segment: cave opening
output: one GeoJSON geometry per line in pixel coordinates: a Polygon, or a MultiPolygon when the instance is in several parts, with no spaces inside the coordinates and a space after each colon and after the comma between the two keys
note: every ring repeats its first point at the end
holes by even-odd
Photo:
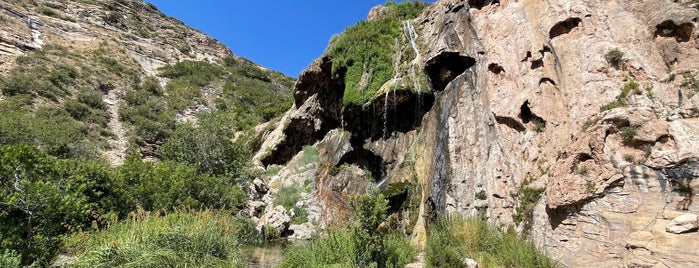
{"type": "Polygon", "coordinates": [[[692,23],[684,23],[679,25],[675,24],[675,22],[671,20],[667,20],[655,26],[656,27],[655,36],[669,37],[673,37],[679,42],[686,42],[690,40],[693,32],[693,27],[692,23]]]}
{"type": "Polygon", "coordinates": [[[579,18],[575,17],[571,17],[563,21],[561,21],[557,23],[550,29],[549,34],[549,39],[552,39],[561,35],[567,34],[575,28],[578,27],[582,20],[579,18]]]}
{"type": "Polygon", "coordinates": [[[476,61],[474,58],[462,55],[457,52],[443,52],[438,55],[428,60],[425,67],[425,71],[428,76],[433,89],[436,91],[443,91],[450,82],[458,76],[465,72],[468,69],[475,65],[476,61]]]}

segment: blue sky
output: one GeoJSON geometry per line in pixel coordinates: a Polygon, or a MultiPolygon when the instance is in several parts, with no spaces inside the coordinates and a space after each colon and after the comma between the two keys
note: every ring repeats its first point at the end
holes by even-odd
{"type": "Polygon", "coordinates": [[[321,55],[331,36],[365,18],[371,8],[376,5],[385,3],[385,0],[270,0],[266,1],[228,0],[174,1],[170,0],[145,0],[155,5],[165,14],[178,18],[190,26],[200,30],[227,45],[235,54],[249,59],[265,67],[282,72],[295,78],[314,59],[321,55]]]}

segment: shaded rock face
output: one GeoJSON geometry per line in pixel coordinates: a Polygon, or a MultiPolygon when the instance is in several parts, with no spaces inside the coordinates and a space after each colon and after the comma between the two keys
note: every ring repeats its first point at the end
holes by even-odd
{"type": "MultiPolygon", "coordinates": [[[[697,267],[696,232],[669,233],[665,229],[672,220],[685,213],[697,214],[698,205],[693,202],[698,185],[696,160],[699,156],[699,97],[696,79],[699,69],[698,10],[688,1],[617,1],[583,0],[470,1],[442,0],[431,5],[413,22],[418,30],[420,58],[418,66],[429,79],[430,92],[420,95],[423,100],[431,98],[429,105],[419,105],[410,94],[392,93],[369,104],[359,113],[345,107],[340,121],[351,137],[326,148],[346,148],[334,158],[323,158],[321,166],[333,167],[319,170],[315,177],[316,195],[324,217],[346,214],[348,195],[364,192],[367,187],[384,189],[401,182],[413,183],[418,191],[402,201],[417,200],[418,222],[409,222],[416,242],[424,242],[425,229],[433,212],[459,213],[466,216],[482,212],[491,222],[525,228],[539,246],[567,266],[628,266],[697,267]],[[518,194],[522,187],[546,188],[533,211],[523,211],[518,194]],[[604,56],[615,48],[623,54],[618,65],[607,61],[604,56]],[[529,227],[514,220],[514,213],[524,213],[534,216],[529,227]],[[393,116],[414,119],[417,124],[408,124],[403,120],[384,120],[393,116]]],[[[316,101],[310,96],[302,106],[316,101]]]]}
{"type": "Polygon", "coordinates": [[[294,93],[294,105],[291,110],[286,113],[279,125],[263,144],[260,152],[254,157],[255,161],[265,166],[272,164],[285,164],[302,149],[304,145],[312,144],[321,139],[332,129],[340,126],[342,103],[342,98],[344,91],[344,71],[340,70],[333,74],[331,58],[323,57],[314,61],[300,76],[295,86],[294,93]]]}

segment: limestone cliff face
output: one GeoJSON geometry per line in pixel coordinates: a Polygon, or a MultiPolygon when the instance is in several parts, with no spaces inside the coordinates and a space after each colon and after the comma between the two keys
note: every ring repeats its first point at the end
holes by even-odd
{"type": "Polygon", "coordinates": [[[419,68],[430,79],[430,93],[395,93],[366,104],[365,110],[380,111],[361,115],[337,112],[342,82],[333,83],[332,59],[325,56],[308,67],[315,75],[302,76],[296,86],[297,95],[303,95],[266,142],[258,158],[263,163],[284,163],[304,145],[316,144],[321,154],[321,163],[312,175],[317,203],[323,209],[321,219],[335,219],[340,213],[327,214],[350,195],[373,186],[395,194],[396,185],[409,185],[409,197],[395,198],[404,205],[402,215],[418,243],[422,240],[432,211],[470,215],[482,211],[493,222],[517,226],[566,266],[689,267],[699,264],[695,243],[698,233],[668,234],[666,224],[687,210],[696,214],[699,207],[691,202],[699,172],[699,105],[699,84],[694,77],[699,69],[698,11],[693,1],[625,1],[577,0],[471,1],[441,0],[429,6],[420,17],[410,22],[418,34],[419,68]],[[525,193],[539,193],[538,189],[545,189],[536,205],[525,202],[525,193]],[[328,131],[334,126],[352,134],[350,139],[339,138],[340,131],[328,131]],[[275,151],[290,155],[284,158],[270,157],[275,151]],[[369,171],[374,179],[367,181],[361,170],[369,171]],[[300,145],[292,136],[301,133],[304,138],[300,145]],[[385,127],[356,128],[361,123],[385,127]],[[400,107],[412,107],[408,113],[400,107]]]}

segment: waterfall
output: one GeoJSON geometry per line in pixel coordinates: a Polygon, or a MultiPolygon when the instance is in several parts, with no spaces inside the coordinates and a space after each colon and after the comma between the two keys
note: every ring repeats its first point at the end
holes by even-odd
{"type": "Polygon", "coordinates": [[[415,54],[415,56],[411,62],[410,67],[409,74],[413,83],[414,88],[416,92],[416,109],[418,115],[421,108],[421,88],[420,77],[416,71],[416,65],[418,65],[420,61],[420,53],[418,47],[416,43],[418,36],[412,24],[409,20],[403,21],[403,26],[405,34],[408,38],[411,46],[415,54]]]}

